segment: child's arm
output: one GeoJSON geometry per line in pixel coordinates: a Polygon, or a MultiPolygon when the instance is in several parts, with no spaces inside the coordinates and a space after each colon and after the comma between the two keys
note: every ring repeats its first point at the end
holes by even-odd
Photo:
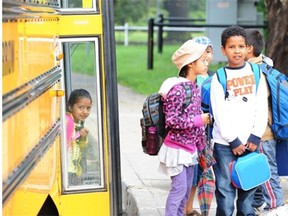
{"type": "Polygon", "coordinates": [[[88,136],[87,138],[89,131],[89,130],[85,128],[83,128],[78,131],[80,135],[79,139],[79,143],[80,147],[86,147],[88,143],[88,136]]]}
{"type": "Polygon", "coordinates": [[[255,114],[254,123],[252,130],[247,142],[250,143],[256,144],[258,146],[260,142],[260,140],[266,129],[268,118],[268,102],[267,97],[268,99],[267,92],[267,85],[265,76],[261,73],[260,72],[261,75],[257,92],[256,97],[256,107],[254,111],[255,114]]]}
{"type": "MultiPolygon", "coordinates": [[[[166,114],[165,119],[165,121],[168,127],[172,129],[174,128],[181,129],[190,129],[194,127],[200,127],[204,126],[203,117],[201,114],[191,113],[188,114],[184,112],[183,107],[186,97],[186,93],[184,88],[180,85],[176,85],[171,89],[167,95],[166,102],[165,100],[166,105],[165,114],[166,114]]],[[[195,96],[192,96],[191,101],[195,100],[195,96]]],[[[204,117],[206,116],[205,114],[204,117]]]]}

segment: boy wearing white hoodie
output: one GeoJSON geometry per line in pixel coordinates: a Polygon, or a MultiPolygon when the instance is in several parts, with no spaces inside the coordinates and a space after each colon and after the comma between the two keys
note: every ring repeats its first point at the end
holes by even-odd
{"type": "Polygon", "coordinates": [[[268,112],[266,82],[261,72],[258,89],[256,92],[256,84],[251,65],[244,61],[247,54],[247,36],[245,30],[239,26],[230,26],[222,32],[221,38],[222,52],[227,58],[229,64],[224,67],[226,74],[227,81],[226,82],[227,90],[225,93],[216,75],[212,78],[210,93],[211,91],[211,104],[213,112],[214,122],[212,135],[214,142],[214,156],[217,164],[213,165],[216,181],[216,189],[215,194],[217,205],[216,216],[229,216],[234,214],[234,203],[237,193],[236,210],[238,215],[248,216],[249,215],[255,215],[252,205],[254,194],[256,188],[246,191],[240,189],[236,189],[232,184],[229,169],[229,163],[233,161],[247,151],[255,151],[259,145],[267,124],[268,112]]]}

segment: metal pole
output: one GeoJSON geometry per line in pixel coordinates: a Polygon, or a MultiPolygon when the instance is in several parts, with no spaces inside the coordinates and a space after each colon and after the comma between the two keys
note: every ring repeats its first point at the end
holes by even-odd
{"type": "Polygon", "coordinates": [[[126,23],[124,25],[124,46],[128,46],[129,42],[129,25],[130,24],[126,23]]]}
{"type": "Polygon", "coordinates": [[[154,28],[154,20],[153,18],[149,18],[148,21],[148,69],[153,69],[153,48],[154,40],[153,42],[154,28]]]}
{"type": "MultiPolygon", "coordinates": [[[[162,53],[163,47],[163,26],[161,25],[159,26],[158,27],[158,44],[157,42],[158,46],[158,53],[162,53]]],[[[163,19],[163,14],[160,14],[158,17],[158,21],[159,23],[163,23],[164,17],[163,19]]]]}

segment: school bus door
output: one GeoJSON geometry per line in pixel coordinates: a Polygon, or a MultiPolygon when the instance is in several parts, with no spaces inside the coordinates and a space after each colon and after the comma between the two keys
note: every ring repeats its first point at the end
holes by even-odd
{"type": "Polygon", "coordinates": [[[61,206],[60,215],[118,215],[122,213],[121,175],[120,166],[118,111],[118,98],[115,65],[115,50],[113,36],[114,32],[113,11],[112,1],[86,0],[82,2],[82,6],[75,7],[72,1],[65,1],[64,7],[60,21],[60,45],[63,58],[60,63],[64,74],[64,79],[60,86],[67,92],[61,102],[62,137],[61,148],[61,175],[62,195],[60,199],[61,206]],[[71,184],[68,178],[69,154],[70,154],[66,139],[65,115],[67,100],[72,90],[80,88],[85,89],[89,91],[92,97],[92,107],[90,115],[85,121],[85,126],[89,131],[87,148],[83,151],[82,170],[80,181],[75,184],[71,184]]]}

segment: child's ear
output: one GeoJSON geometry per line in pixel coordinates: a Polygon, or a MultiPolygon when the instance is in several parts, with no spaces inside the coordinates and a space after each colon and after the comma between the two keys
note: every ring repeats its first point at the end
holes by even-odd
{"type": "Polygon", "coordinates": [[[246,48],[247,52],[248,53],[252,53],[253,51],[253,46],[251,45],[247,45],[247,50],[246,48]]]}
{"type": "Polygon", "coordinates": [[[70,111],[72,111],[72,107],[70,106],[68,106],[68,111],[72,112],[70,111]]]}
{"type": "Polygon", "coordinates": [[[223,55],[226,56],[225,48],[222,46],[221,45],[221,50],[223,55]]]}
{"type": "Polygon", "coordinates": [[[195,61],[193,62],[192,62],[188,64],[187,65],[188,68],[192,68],[192,65],[195,64],[196,61],[195,61]]]}

